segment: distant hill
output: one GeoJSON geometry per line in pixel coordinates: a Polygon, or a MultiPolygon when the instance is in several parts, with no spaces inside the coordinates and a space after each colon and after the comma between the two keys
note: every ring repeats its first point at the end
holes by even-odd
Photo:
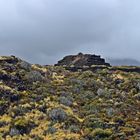
{"type": "Polygon", "coordinates": [[[103,65],[110,66],[110,64],[105,62],[105,59],[101,58],[101,57],[100,55],[90,54],[86,54],[80,53],[76,55],[71,55],[65,56],[62,60],[58,61],[59,62],[55,65],[58,66],[65,66],[63,65],[68,66],[72,66],[72,65],[76,67],[90,66],[95,65],[103,65]]]}
{"type": "Polygon", "coordinates": [[[118,66],[124,65],[131,66],[140,66],[140,61],[133,59],[128,59],[130,58],[126,59],[128,58],[124,59],[107,59],[107,60],[111,65],[118,66]]]}

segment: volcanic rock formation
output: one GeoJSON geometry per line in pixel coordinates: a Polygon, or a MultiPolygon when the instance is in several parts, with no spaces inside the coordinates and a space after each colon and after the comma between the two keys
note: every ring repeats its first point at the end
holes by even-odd
{"type": "Polygon", "coordinates": [[[110,64],[105,62],[105,59],[102,58],[98,55],[86,54],[80,53],[77,55],[70,55],[65,57],[56,64],[56,66],[67,66],[67,67],[71,66],[78,67],[89,66],[89,67],[93,65],[101,65],[110,66],[110,64]]]}

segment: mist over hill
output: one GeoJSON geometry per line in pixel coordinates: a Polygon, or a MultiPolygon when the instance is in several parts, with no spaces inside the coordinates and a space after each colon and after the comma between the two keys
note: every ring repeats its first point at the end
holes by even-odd
{"type": "Polygon", "coordinates": [[[135,59],[128,58],[120,59],[122,58],[116,59],[118,58],[114,59],[116,58],[108,58],[107,61],[108,62],[112,65],[115,66],[140,66],[140,61],[139,61],[135,59]]]}

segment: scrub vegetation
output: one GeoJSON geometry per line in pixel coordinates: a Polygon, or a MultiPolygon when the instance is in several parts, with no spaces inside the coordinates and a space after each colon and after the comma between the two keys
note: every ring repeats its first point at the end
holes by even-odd
{"type": "Polygon", "coordinates": [[[13,56],[7,57],[0,57],[0,139],[3,140],[139,140],[140,138],[140,73],[136,72],[129,72],[130,67],[125,67],[125,71],[123,71],[124,67],[118,69],[117,67],[107,67],[92,72],[90,69],[83,71],[76,71],[74,72],[67,70],[62,66],[49,66],[33,65],[13,56]]]}

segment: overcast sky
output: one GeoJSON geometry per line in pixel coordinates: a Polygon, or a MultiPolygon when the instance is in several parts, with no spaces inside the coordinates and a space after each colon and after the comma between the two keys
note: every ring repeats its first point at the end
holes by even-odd
{"type": "Polygon", "coordinates": [[[0,0],[0,55],[15,55],[24,59],[32,63],[48,64],[52,64],[57,62],[57,60],[68,54],[74,54],[79,52],[100,54],[104,57],[123,58],[132,58],[140,60],[140,54],[139,56],[140,48],[140,0],[0,0]]]}

